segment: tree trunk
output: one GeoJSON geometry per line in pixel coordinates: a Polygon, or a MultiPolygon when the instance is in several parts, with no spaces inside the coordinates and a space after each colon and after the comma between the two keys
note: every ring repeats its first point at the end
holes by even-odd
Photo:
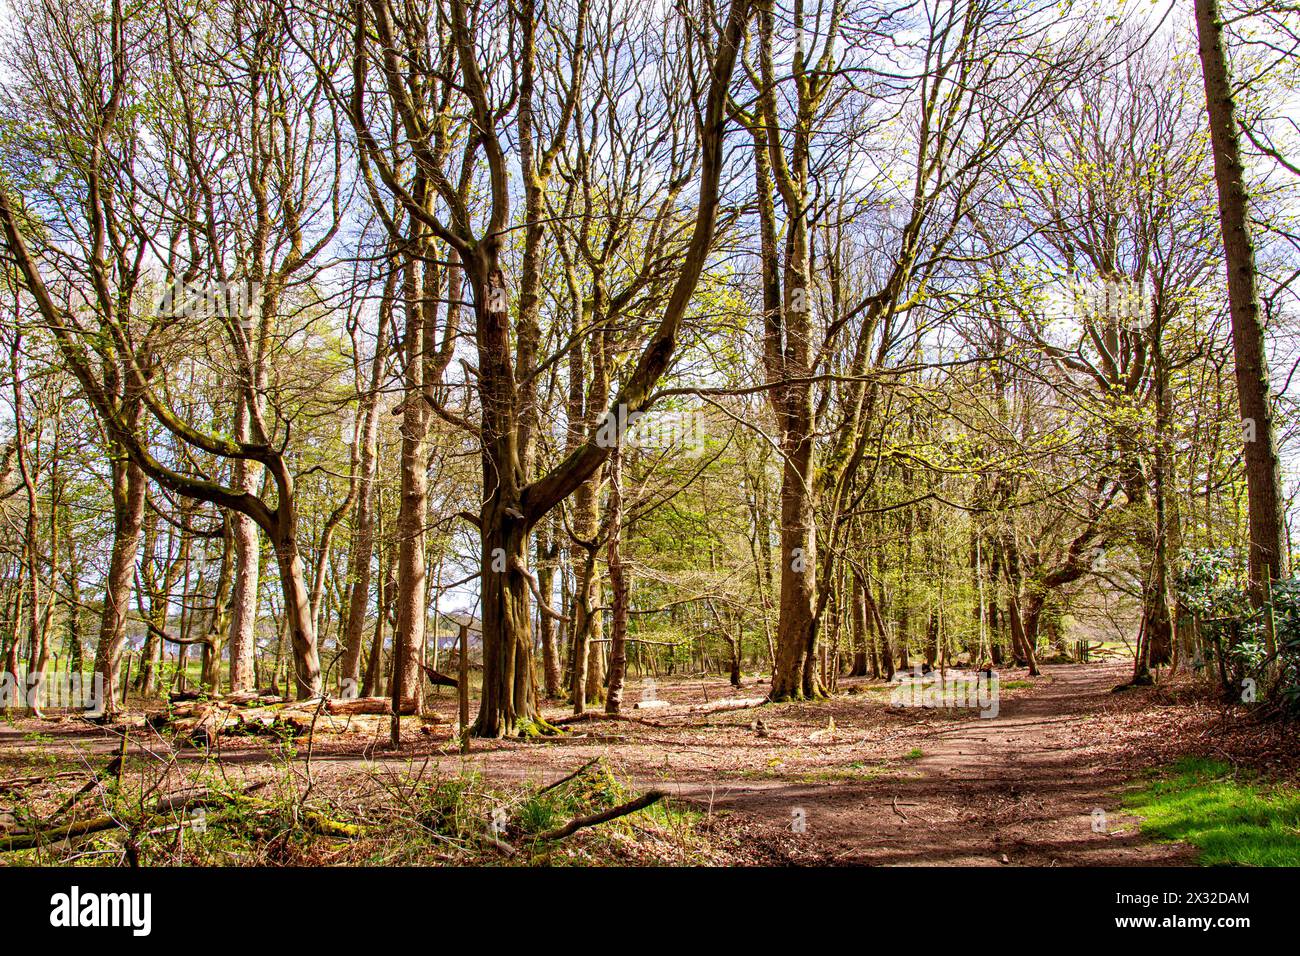
{"type": "Polygon", "coordinates": [[[812,476],[811,472],[812,438],[806,433],[787,452],[782,491],[780,606],[775,666],[770,694],[772,700],[802,699],[822,696],[823,692],[816,668],[816,622],[814,614],[816,582],[816,550],[811,493],[812,476]]]}
{"type": "MultiPolygon", "coordinates": [[[[376,617],[368,663],[361,696],[380,696],[383,692],[383,676],[385,672],[383,664],[384,627],[387,620],[395,589],[393,580],[395,557],[393,549],[388,545],[386,557],[381,550],[382,564],[376,590],[376,617]]],[[[377,507],[375,513],[377,529],[382,540],[383,502],[382,489],[376,489],[377,507]]]]}
{"type": "MultiPolygon", "coordinates": [[[[1290,572],[1286,546],[1284,502],[1273,405],[1270,398],[1271,383],[1249,215],[1249,204],[1235,105],[1218,0],[1195,0],[1195,15],[1213,153],[1226,269],[1238,398],[1242,418],[1250,536],[1249,573],[1252,601],[1257,607],[1263,602],[1266,580],[1284,577],[1290,572]]],[[[1269,634],[1270,654],[1274,638],[1269,634]]]]}
{"type": "Polygon", "coordinates": [[[145,475],[136,464],[115,448],[115,458],[112,464],[114,511],[114,535],[105,587],[104,601],[93,671],[102,682],[103,709],[106,716],[120,711],[120,689],[118,683],[136,556],[142,529],[146,489],[145,475]]]}
{"type": "MultiPolygon", "coordinates": [[[[10,615],[8,641],[4,657],[3,677],[10,682],[11,687],[21,687],[21,676],[18,663],[21,640],[23,605],[23,590],[20,583],[14,590],[10,615]]],[[[6,696],[2,702],[6,713],[19,709],[19,701],[6,696]]]]}
{"type": "Polygon", "coordinates": [[[854,645],[853,665],[849,676],[856,677],[868,676],[868,652],[869,640],[867,628],[865,585],[860,575],[853,573],[850,597],[851,605],[851,627],[854,645]]]}
{"type": "MultiPolygon", "coordinates": [[[[628,625],[628,590],[621,550],[623,510],[621,467],[622,445],[614,447],[609,460],[610,474],[609,522],[607,559],[609,580],[612,599],[609,685],[605,711],[610,714],[620,713],[626,670],[626,645],[628,625]]],[[[732,681],[734,686],[739,686],[739,648],[733,650],[732,681]]]]}
{"type": "MultiPolygon", "coordinates": [[[[551,700],[557,700],[561,694],[561,678],[555,622],[545,613],[539,615],[540,640],[543,656],[544,685],[546,697],[551,700]]],[[[545,527],[537,535],[537,548],[539,589],[549,602],[553,594],[555,570],[554,565],[559,550],[552,542],[550,527],[545,527]]]]}
{"type": "Polygon", "coordinates": [[[581,568],[575,567],[572,621],[572,661],[570,669],[570,688],[574,715],[585,713],[588,696],[588,677],[593,650],[592,637],[599,638],[599,631],[594,630],[599,624],[599,617],[592,611],[598,599],[594,589],[598,585],[594,569],[595,552],[584,547],[584,557],[581,568]]]}
{"type": "Polygon", "coordinates": [[[602,605],[604,597],[602,583],[593,565],[590,612],[588,619],[588,639],[585,687],[585,698],[588,704],[599,704],[604,701],[606,694],[606,664],[605,659],[606,649],[603,612],[597,609],[602,605]]]}
{"type": "Polygon", "coordinates": [[[925,646],[923,652],[925,662],[932,670],[939,656],[939,626],[938,619],[935,609],[931,608],[928,615],[925,646]]]}
{"type": "MultiPolygon", "coordinates": [[[[27,498],[27,507],[23,561],[26,572],[26,586],[30,603],[28,672],[29,708],[34,714],[40,715],[39,705],[49,656],[48,631],[48,612],[42,627],[38,536],[39,506],[36,482],[29,459],[29,442],[24,415],[22,382],[24,377],[19,358],[21,346],[20,336],[14,344],[12,389],[14,398],[15,450],[20,474],[27,498]]],[[[57,540],[52,508],[50,551],[50,580],[54,579],[57,562],[57,540]]],[[[48,600],[53,607],[53,592],[48,600]]],[[[19,590],[24,587],[20,579],[19,590]]]]}
{"type": "Polygon", "coordinates": [[[232,587],[232,569],[234,553],[233,540],[233,522],[227,519],[223,524],[223,546],[217,581],[214,590],[212,611],[207,629],[207,641],[203,646],[201,659],[202,665],[202,685],[209,691],[214,693],[220,690],[220,668],[223,639],[229,628],[230,616],[228,605],[231,601],[232,587]]]}
{"type": "Polygon", "coordinates": [[[528,535],[522,521],[506,514],[499,504],[490,501],[483,513],[481,528],[482,554],[482,611],[484,674],[479,713],[472,732],[479,738],[496,738],[515,735],[537,719],[535,683],[532,664],[529,595],[526,580],[519,568],[526,567],[528,535]]]}
{"type": "MultiPolygon", "coordinates": [[[[516,375],[505,281],[498,261],[509,218],[509,174],[495,134],[480,75],[469,66],[460,72],[470,89],[492,176],[492,210],[488,233],[481,239],[463,242],[461,261],[470,279],[475,305],[481,428],[483,500],[479,515],[484,661],[483,691],[475,735],[496,738],[538,723],[528,602],[527,544],[531,527],[598,470],[609,450],[598,442],[587,442],[552,471],[529,484],[520,436],[528,431],[516,375]]],[[[726,97],[749,9],[748,0],[734,0],[710,67],[706,109],[699,128],[701,153],[697,210],[690,241],[656,331],[616,398],[614,411],[641,411],[672,356],[680,323],[696,287],[714,238],[726,110],[726,97]]],[[[451,5],[453,33],[468,62],[473,56],[462,4],[451,5]]],[[[522,355],[520,364],[526,368],[536,356],[522,355]]]]}
{"type": "Polygon", "coordinates": [[[488,494],[479,515],[484,674],[478,716],[472,732],[480,738],[499,738],[531,730],[538,720],[533,661],[527,563],[530,532],[522,506],[523,466],[518,443],[519,410],[512,362],[505,280],[498,263],[499,239],[494,237],[480,244],[478,261],[465,264],[473,287],[476,308],[480,364],[479,381],[482,409],[482,486],[488,494]]]}
{"type": "Polygon", "coordinates": [[[400,685],[422,706],[423,681],[419,666],[420,652],[424,645],[427,607],[427,579],[425,555],[425,533],[428,475],[427,437],[430,411],[424,399],[426,338],[430,333],[425,313],[432,303],[422,304],[419,292],[421,286],[417,261],[411,256],[404,264],[403,289],[406,311],[404,405],[402,418],[401,489],[397,528],[398,540],[397,618],[395,634],[401,635],[401,650],[394,672],[400,667],[400,685]]]}
{"type": "Polygon", "coordinates": [[[361,661],[366,615],[369,604],[371,571],[375,532],[374,481],[376,471],[377,449],[376,432],[377,402],[372,402],[362,418],[362,428],[358,498],[349,553],[349,582],[348,608],[344,634],[344,648],[339,676],[340,686],[351,680],[353,688],[359,686],[361,661]]]}
{"type": "Polygon", "coordinates": [[[1030,676],[1037,676],[1039,672],[1035,651],[1037,632],[1037,614],[1022,614],[1020,599],[1013,593],[1009,600],[1008,615],[1011,631],[1012,643],[1017,662],[1027,666],[1030,676]]]}
{"type": "Polygon", "coordinates": [[[285,602],[284,611],[294,659],[295,681],[294,690],[299,700],[320,695],[321,679],[317,646],[304,567],[296,540],[296,516],[290,507],[279,512],[274,543],[285,602]]]}
{"type": "Polygon", "coordinates": [[[761,243],[764,319],[764,367],[768,398],[782,434],[783,467],[781,493],[781,577],[776,656],[770,698],[774,700],[816,698],[825,693],[817,672],[817,561],[814,490],[816,486],[812,375],[813,370],[811,260],[809,215],[810,149],[816,82],[807,82],[802,48],[797,48],[792,63],[797,97],[795,126],[788,150],[780,131],[774,62],[775,20],[771,5],[758,6],[758,63],[764,86],[750,128],[753,139],[761,243]],[[777,194],[784,212],[783,256],[778,247],[777,194]]]}
{"type": "Polygon", "coordinates": [[[78,566],[73,553],[73,536],[69,533],[69,571],[68,576],[69,588],[67,639],[70,673],[80,676],[84,668],[83,650],[81,636],[81,596],[78,566]]]}
{"type": "MultiPolygon", "coordinates": [[[[260,532],[253,519],[245,514],[235,513],[231,516],[235,557],[235,571],[228,642],[230,654],[230,689],[232,693],[243,693],[255,690],[254,661],[260,575],[260,532]]],[[[241,459],[235,461],[233,486],[238,490],[256,494],[260,468],[254,463],[241,459]]],[[[240,396],[234,431],[238,440],[248,441],[250,437],[250,416],[246,396],[240,396]]]]}

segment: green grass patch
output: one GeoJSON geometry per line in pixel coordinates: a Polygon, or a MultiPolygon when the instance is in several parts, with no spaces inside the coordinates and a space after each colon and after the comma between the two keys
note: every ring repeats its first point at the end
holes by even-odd
{"type": "Polygon", "coordinates": [[[1141,830],[1163,842],[1186,842],[1198,848],[1203,865],[1300,866],[1300,790],[1284,787],[1269,787],[1245,781],[1226,763],[1200,758],[1181,759],[1124,802],[1125,809],[1144,818],[1141,830]]]}
{"type": "Polygon", "coordinates": [[[825,783],[849,781],[864,782],[887,777],[896,777],[901,775],[901,771],[891,768],[884,762],[869,764],[863,761],[854,761],[841,768],[833,768],[799,774],[796,778],[801,783],[825,783]]]}
{"type": "Polygon", "coordinates": [[[914,760],[922,758],[924,756],[923,751],[919,748],[912,748],[908,753],[904,754],[902,759],[907,760],[914,760]]]}

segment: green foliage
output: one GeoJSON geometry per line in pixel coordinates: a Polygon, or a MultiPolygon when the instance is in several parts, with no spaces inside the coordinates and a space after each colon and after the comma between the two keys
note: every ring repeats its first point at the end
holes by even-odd
{"type": "MultiPolygon", "coordinates": [[[[206,763],[175,794],[182,799],[160,807],[157,785],[131,768],[121,779],[105,776],[94,801],[60,819],[62,824],[102,817],[89,832],[64,840],[46,808],[22,809],[15,816],[20,828],[46,834],[33,849],[14,849],[3,860],[23,865],[272,865],[482,863],[589,863],[612,859],[622,862],[698,862],[707,856],[709,846],[695,829],[701,815],[663,802],[590,828],[563,840],[537,840],[538,836],[576,819],[623,804],[636,796],[602,761],[590,764],[572,778],[552,787],[495,785],[469,767],[448,776],[428,776],[417,766],[372,778],[379,788],[369,799],[342,800],[320,793],[309,799],[284,767],[273,786],[244,787],[225,780],[219,765],[206,763]]],[[[67,794],[55,794],[47,802],[52,808],[67,794]]]]}
{"type": "Polygon", "coordinates": [[[571,818],[588,815],[617,805],[631,799],[631,795],[617,782],[604,764],[597,764],[574,779],[556,788],[531,795],[523,801],[516,812],[517,827],[523,834],[534,835],[561,825],[571,818]]]}
{"type": "Polygon", "coordinates": [[[476,795],[483,790],[482,776],[476,772],[467,772],[458,776],[443,780],[418,792],[420,799],[417,805],[416,818],[420,824],[436,833],[452,836],[460,836],[482,828],[482,821],[474,811],[477,803],[476,795]]]}
{"type": "Polygon", "coordinates": [[[1187,758],[1173,765],[1168,772],[1125,801],[1125,809],[1144,817],[1141,830],[1163,841],[1191,843],[1201,851],[1200,861],[1207,865],[1300,866],[1300,793],[1292,788],[1270,788],[1242,782],[1228,765],[1207,759],[1187,758]]]}
{"type": "Polygon", "coordinates": [[[1190,551],[1184,553],[1177,582],[1178,594],[1181,603],[1188,610],[1205,619],[1243,616],[1248,607],[1240,581],[1240,562],[1234,550],[1221,548],[1190,551]]]}
{"type": "Polygon", "coordinates": [[[1294,578],[1277,583],[1272,590],[1272,610],[1280,664],[1280,678],[1276,692],[1280,702],[1291,712],[1300,712],[1300,580],[1294,578]]]}
{"type": "Polygon", "coordinates": [[[589,844],[611,850],[630,839],[636,827],[648,827],[662,833],[673,832],[686,848],[693,844],[690,833],[697,815],[660,802],[634,814],[609,821],[584,832],[583,838],[552,842],[536,840],[538,836],[576,819],[609,809],[633,799],[636,794],[619,781],[603,761],[597,761],[563,783],[550,787],[507,790],[492,786],[476,771],[466,771],[456,776],[412,786],[404,800],[405,812],[416,825],[401,827],[402,843],[388,848],[383,862],[427,862],[424,854],[450,847],[482,855],[485,862],[552,863],[576,862],[588,851],[581,848],[589,844]],[[504,858],[491,844],[493,839],[522,852],[504,858]]]}
{"type": "Polygon", "coordinates": [[[1199,619],[1203,636],[1207,638],[1217,659],[1220,679],[1226,693],[1236,696],[1244,681],[1251,680],[1269,691],[1277,702],[1290,711],[1300,711],[1300,581],[1294,578],[1273,583],[1270,602],[1259,609],[1252,609],[1235,552],[1228,549],[1206,549],[1185,553],[1177,583],[1179,599],[1183,606],[1199,619]],[[1273,662],[1267,654],[1265,637],[1267,616],[1271,614],[1277,645],[1274,673],[1268,671],[1273,662]]]}

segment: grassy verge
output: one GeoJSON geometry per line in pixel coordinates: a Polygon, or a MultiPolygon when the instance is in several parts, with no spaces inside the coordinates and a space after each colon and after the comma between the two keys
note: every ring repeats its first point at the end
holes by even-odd
{"type": "Polygon", "coordinates": [[[1164,842],[1186,842],[1200,849],[1200,862],[1205,865],[1300,866],[1300,792],[1292,788],[1263,786],[1246,780],[1225,763],[1199,758],[1186,758],[1173,765],[1125,801],[1125,809],[1143,818],[1142,831],[1164,842]]]}

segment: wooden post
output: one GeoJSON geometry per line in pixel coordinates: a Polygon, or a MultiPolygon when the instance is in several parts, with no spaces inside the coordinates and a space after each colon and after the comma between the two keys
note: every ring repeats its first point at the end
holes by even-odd
{"type": "Polygon", "coordinates": [[[458,681],[459,713],[461,740],[461,753],[468,753],[470,748],[469,737],[469,654],[468,643],[469,627],[468,623],[461,623],[459,636],[460,652],[458,681]]]}
{"type": "Polygon", "coordinates": [[[124,706],[127,702],[127,698],[129,686],[132,654],[128,651],[125,655],[122,683],[121,700],[124,706]]]}

